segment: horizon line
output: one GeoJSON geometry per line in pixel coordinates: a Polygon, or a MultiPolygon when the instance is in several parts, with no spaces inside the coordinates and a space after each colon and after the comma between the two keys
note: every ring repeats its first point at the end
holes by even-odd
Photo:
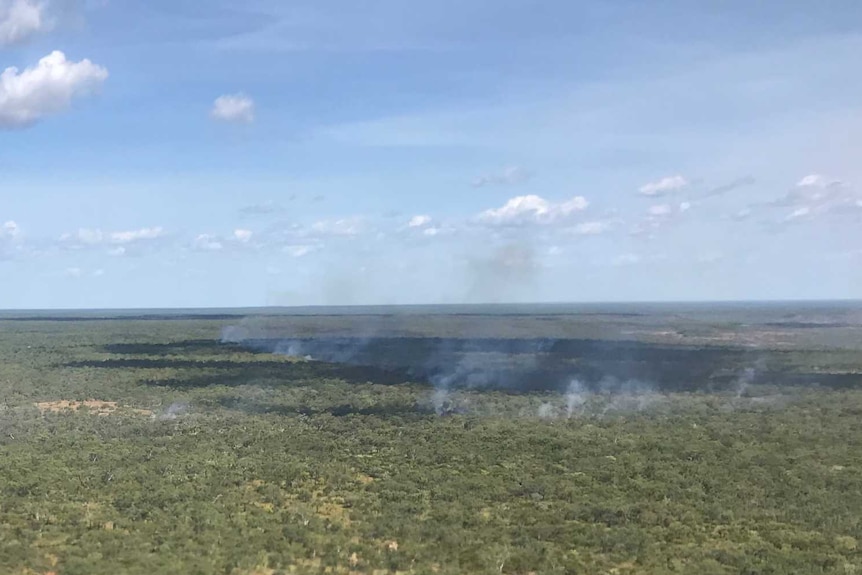
{"type": "Polygon", "coordinates": [[[703,300],[698,299],[684,300],[617,300],[547,301],[479,302],[420,303],[322,304],[239,306],[228,306],[208,307],[202,306],[182,307],[178,306],[158,307],[114,307],[100,308],[88,307],[0,308],[0,314],[37,312],[171,312],[269,310],[352,309],[387,308],[482,307],[525,306],[567,306],[670,305],[763,304],[835,304],[862,303],[862,298],[836,298],[822,299],[812,298],[810,299],[731,299],[703,300]]]}

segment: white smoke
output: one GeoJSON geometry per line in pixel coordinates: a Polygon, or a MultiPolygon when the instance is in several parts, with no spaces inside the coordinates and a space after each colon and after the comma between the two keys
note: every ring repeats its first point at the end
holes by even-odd
{"type": "Polygon", "coordinates": [[[579,380],[575,379],[569,383],[566,395],[566,414],[570,418],[577,414],[582,413],[585,405],[589,396],[589,391],[579,380]]]}
{"type": "Polygon", "coordinates": [[[163,411],[157,415],[157,419],[162,420],[174,420],[181,416],[189,412],[189,404],[184,402],[174,402],[163,411]]]}
{"type": "Polygon", "coordinates": [[[221,343],[239,344],[242,343],[249,338],[250,334],[247,328],[240,326],[225,326],[221,332],[221,343]]]}
{"type": "Polygon", "coordinates": [[[743,373],[737,381],[736,390],[736,397],[740,398],[744,396],[750,386],[755,380],[758,371],[753,367],[749,367],[744,369],[743,373]]]}
{"type": "Polygon", "coordinates": [[[450,394],[447,388],[443,387],[438,387],[432,395],[431,401],[437,415],[441,416],[449,413],[452,409],[452,403],[450,394]]]}
{"type": "Polygon", "coordinates": [[[545,402],[539,406],[537,414],[540,419],[556,419],[557,415],[557,410],[555,406],[550,403],[545,402]]]}

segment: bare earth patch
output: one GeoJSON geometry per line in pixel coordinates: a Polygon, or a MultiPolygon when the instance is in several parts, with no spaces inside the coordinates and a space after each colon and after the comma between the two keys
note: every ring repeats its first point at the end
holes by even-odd
{"type": "Polygon", "coordinates": [[[117,402],[93,400],[78,401],[62,400],[50,402],[39,402],[34,404],[42,414],[51,413],[65,413],[78,412],[83,410],[90,414],[100,416],[107,416],[117,412],[134,414],[144,416],[153,416],[155,413],[150,410],[131,408],[120,406],[117,402]]]}

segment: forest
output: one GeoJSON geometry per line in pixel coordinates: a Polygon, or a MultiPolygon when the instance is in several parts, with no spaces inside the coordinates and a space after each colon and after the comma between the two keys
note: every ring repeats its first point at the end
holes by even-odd
{"type": "Polygon", "coordinates": [[[484,574],[859,573],[862,565],[862,322],[856,308],[772,308],[757,310],[487,310],[327,315],[237,311],[214,314],[0,314],[0,572],[16,575],[201,574],[248,575],[306,574],[484,574]]]}

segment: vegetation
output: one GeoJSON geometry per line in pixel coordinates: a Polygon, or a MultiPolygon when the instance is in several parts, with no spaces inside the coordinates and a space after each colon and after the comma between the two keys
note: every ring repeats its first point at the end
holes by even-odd
{"type": "Polygon", "coordinates": [[[447,398],[457,408],[443,418],[435,412],[432,387],[375,368],[301,361],[218,342],[223,327],[235,321],[229,317],[63,321],[59,318],[0,319],[0,573],[86,575],[173,573],[243,575],[290,573],[512,574],[597,573],[859,573],[862,564],[862,390],[854,384],[862,362],[857,351],[826,346],[775,348],[771,362],[783,374],[824,372],[843,376],[841,385],[812,388],[795,379],[783,386],[775,376],[745,389],[710,391],[683,388],[632,396],[593,395],[569,417],[566,396],[548,390],[523,393],[462,389],[447,398]]]}

